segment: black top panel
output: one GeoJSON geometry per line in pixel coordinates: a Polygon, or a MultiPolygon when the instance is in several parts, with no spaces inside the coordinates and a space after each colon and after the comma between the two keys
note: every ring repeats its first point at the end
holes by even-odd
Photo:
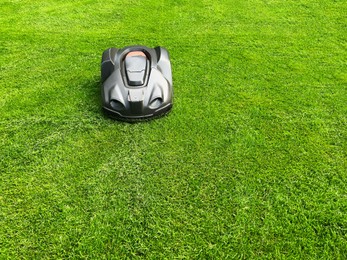
{"type": "Polygon", "coordinates": [[[143,54],[144,55],[139,54],[131,55],[131,53],[129,53],[126,57],[124,61],[125,63],[125,67],[128,84],[130,86],[140,86],[144,84],[145,80],[146,73],[148,61],[146,56],[143,54]]]}

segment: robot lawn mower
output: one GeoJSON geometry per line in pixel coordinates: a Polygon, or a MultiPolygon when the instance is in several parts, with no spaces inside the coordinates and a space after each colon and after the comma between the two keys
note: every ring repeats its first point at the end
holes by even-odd
{"type": "Polygon", "coordinates": [[[111,117],[125,121],[137,121],[161,116],[166,114],[171,110],[172,106],[173,93],[171,65],[168,52],[165,48],[161,47],[150,48],[137,45],[139,46],[129,46],[121,49],[113,48],[105,50],[102,56],[101,70],[102,94],[102,103],[104,112],[111,117]]]}

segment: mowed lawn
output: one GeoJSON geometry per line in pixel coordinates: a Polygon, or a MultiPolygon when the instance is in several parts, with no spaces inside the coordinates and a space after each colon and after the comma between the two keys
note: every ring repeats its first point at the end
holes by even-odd
{"type": "Polygon", "coordinates": [[[179,0],[77,1],[1,0],[0,7],[0,259],[122,259],[126,258],[173,259],[347,259],[347,3],[342,0],[219,0],[179,0]],[[120,47],[136,44],[166,47],[170,53],[173,70],[174,92],[174,108],[167,117],[143,123],[130,124],[108,119],[102,114],[100,100],[100,64],[102,52],[109,47],[120,47]]]}

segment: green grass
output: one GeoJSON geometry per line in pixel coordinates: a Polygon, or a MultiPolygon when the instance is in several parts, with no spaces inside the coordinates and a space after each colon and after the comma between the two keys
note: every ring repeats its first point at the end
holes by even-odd
{"type": "Polygon", "coordinates": [[[0,8],[0,259],[53,259],[57,258],[108,259],[114,258],[243,259],[263,258],[274,259],[347,259],[347,26],[345,1],[319,0],[276,0],[130,1],[75,1],[1,0],[0,8]],[[173,111],[166,117],[148,122],[135,124],[122,123],[105,118],[100,110],[100,61],[103,50],[110,47],[121,47],[136,44],[167,47],[171,55],[175,94],[173,111]]]}

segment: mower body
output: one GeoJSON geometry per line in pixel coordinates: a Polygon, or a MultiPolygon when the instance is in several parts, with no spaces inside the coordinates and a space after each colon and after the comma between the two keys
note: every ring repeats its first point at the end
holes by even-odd
{"type": "Polygon", "coordinates": [[[111,48],[104,51],[102,56],[101,71],[101,76],[102,88],[101,92],[103,109],[106,114],[117,119],[127,121],[135,121],[152,118],[166,114],[171,110],[173,97],[172,76],[171,64],[168,52],[165,48],[161,47],[150,48],[138,45],[139,46],[129,46],[121,49],[111,48]]]}

